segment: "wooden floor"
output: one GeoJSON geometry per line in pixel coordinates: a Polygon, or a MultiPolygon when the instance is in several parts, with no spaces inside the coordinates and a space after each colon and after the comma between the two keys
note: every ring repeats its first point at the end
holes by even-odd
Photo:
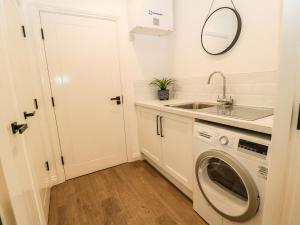
{"type": "Polygon", "coordinates": [[[53,188],[51,192],[51,199],[49,221],[49,225],[207,225],[192,209],[192,202],[187,198],[148,164],[142,161],[132,163],[129,163],[68,181],[53,188]]]}

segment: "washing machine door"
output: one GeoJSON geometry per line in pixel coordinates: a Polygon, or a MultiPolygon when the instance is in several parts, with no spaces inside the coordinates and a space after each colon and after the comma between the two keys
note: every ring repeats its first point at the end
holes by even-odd
{"type": "Polygon", "coordinates": [[[249,220],[256,215],[259,208],[260,200],[257,186],[249,173],[242,164],[233,157],[227,153],[215,150],[211,150],[203,153],[198,158],[196,164],[196,176],[199,187],[202,193],[210,205],[220,214],[224,217],[232,221],[244,222],[249,220]]]}

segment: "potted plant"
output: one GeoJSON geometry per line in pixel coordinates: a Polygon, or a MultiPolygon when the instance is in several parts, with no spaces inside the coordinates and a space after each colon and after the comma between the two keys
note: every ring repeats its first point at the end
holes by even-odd
{"type": "Polygon", "coordinates": [[[160,79],[154,78],[154,80],[149,84],[152,86],[157,86],[159,88],[158,92],[158,96],[160,100],[169,100],[169,91],[168,87],[174,84],[175,83],[175,79],[168,78],[164,78],[160,79]]]}

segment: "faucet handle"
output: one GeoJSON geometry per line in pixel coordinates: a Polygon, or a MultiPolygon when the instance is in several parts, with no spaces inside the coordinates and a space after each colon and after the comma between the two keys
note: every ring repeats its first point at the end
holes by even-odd
{"type": "Polygon", "coordinates": [[[229,100],[228,98],[221,98],[218,96],[217,102],[221,103],[221,104],[229,106],[233,105],[234,101],[232,97],[230,96],[229,100]]]}

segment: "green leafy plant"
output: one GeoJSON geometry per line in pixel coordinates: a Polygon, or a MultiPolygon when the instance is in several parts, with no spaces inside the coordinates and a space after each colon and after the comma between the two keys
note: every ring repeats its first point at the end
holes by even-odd
{"type": "Polygon", "coordinates": [[[167,78],[157,79],[159,78],[154,78],[154,79],[150,84],[151,86],[155,86],[159,87],[160,90],[167,90],[167,88],[171,85],[173,85],[176,81],[175,79],[167,78]]]}

